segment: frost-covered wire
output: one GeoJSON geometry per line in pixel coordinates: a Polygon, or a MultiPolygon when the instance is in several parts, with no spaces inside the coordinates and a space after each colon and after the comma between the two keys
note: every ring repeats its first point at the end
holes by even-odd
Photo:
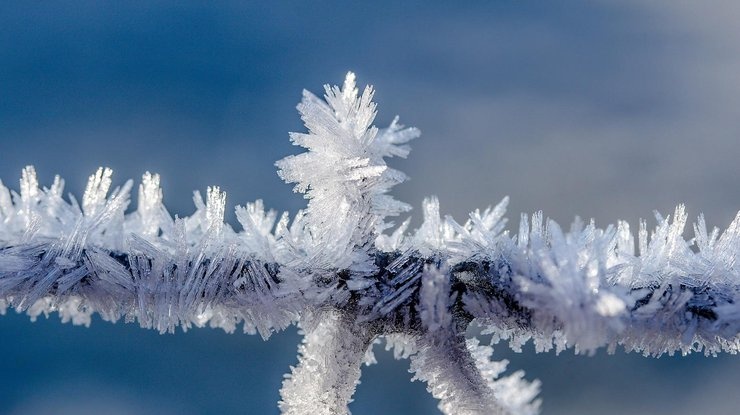
{"type": "Polygon", "coordinates": [[[539,351],[573,349],[584,354],[605,346],[610,352],[620,347],[652,356],[676,352],[737,353],[740,348],[740,273],[735,260],[740,251],[740,215],[724,232],[708,231],[701,215],[694,227],[695,238],[683,239],[687,216],[681,205],[670,218],[656,214],[657,225],[651,233],[643,220],[635,236],[624,221],[603,229],[577,221],[567,231],[541,214],[522,215],[517,232],[507,231],[505,213],[508,199],[483,211],[475,210],[464,224],[441,215],[436,197],[423,201],[423,225],[408,233],[408,219],[393,231],[389,219],[410,209],[386,193],[406,177],[385,164],[386,157],[407,157],[409,141],[419,136],[418,130],[401,126],[396,119],[385,130],[374,127],[375,107],[370,86],[360,93],[350,72],[341,88],[327,86],[323,100],[306,91],[298,107],[308,132],[291,134],[291,140],[308,151],[276,162],[280,176],[308,199],[307,208],[292,217],[265,209],[260,200],[235,209],[240,231],[223,222],[227,198],[217,187],[209,188],[205,199],[196,191],[194,215],[174,219],[165,209],[158,176],[146,173],[138,189],[138,207],[129,210],[132,181],[112,190],[112,171],[102,168],[91,176],[81,202],[63,199],[64,181],[57,176],[50,187],[40,188],[33,167],[23,169],[19,192],[9,190],[0,181],[0,313],[11,307],[32,317],[57,311],[64,321],[88,325],[94,312],[109,322],[122,319],[164,332],[208,325],[233,332],[240,324],[245,332],[267,336],[296,323],[306,336],[299,350],[299,363],[284,380],[279,407],[286,414],[344,414],[359,380],[361,363],[372,363],[372,346],[382,338],[397,358],[410,358],[415,379],[423,380],[445,414],[537,414],[539,382],[525,382],[521,371],[501,378],[507,363],[490,361],[492,349],[464,336],[470,323],[482,325],[495,343],[505,339],[515,351],[531,339],[539,351]]]}

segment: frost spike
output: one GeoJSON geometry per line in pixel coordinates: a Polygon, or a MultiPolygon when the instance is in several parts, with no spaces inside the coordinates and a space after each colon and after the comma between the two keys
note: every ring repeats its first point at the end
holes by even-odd
{"type": "Polygon", "coordinates": [[[112,182],[112,169],[100,167],[95,174],[90,176],[83,198],[82,208],[86,216],[92,217],[105,201],[107,194],[112,182]]]}

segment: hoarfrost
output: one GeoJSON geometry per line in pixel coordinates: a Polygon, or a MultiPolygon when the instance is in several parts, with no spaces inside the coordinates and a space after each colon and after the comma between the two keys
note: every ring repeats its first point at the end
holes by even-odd
{"type": "Polygon", "coordinates": [[[635,236],[623,221],[602,228],[576,220],[567,232],[540,212],[522,216],[516,233],[506,230],[506,199],[482,211],[476,209],[463,224],[440,214],[440,202],[432,196],[422,203],[423,225],[408,233],[408,219],[393,231],[389,219],[411,208],[387,195],[389,190],[407,177],[386,165],[385,158],[408,156],[408,142],[420,135],[418,130],[401,126],[397,118],[384,130],[373,126],[376,113],[371,86],[359,92],[351,72],[341,87],[326,87],[323,100],[306,91],[298,108],[308,132],[291,134],[292,142],[308,151],[277,161],[278,174],[308,198],[307,208],[292,217],[265,208],[261,200],[235,209],[241,231],[224,222],[226,195],[217,187],[208,188],[205,201],[199,192],[194,194],[195,214],[174,220],[165,208],[159,175],[146,173],[138,190],[138,207],[127,214],[133,182],[114,189],[112,171],[103,167],[90,177],[81,205],[73,198],[63,200],[64,181],[57,176],[50,187],[40,188],[33,166],[22,170],[19,192],[11,191],[0,182],[0,315],[8,308],[25,312],[33,319],[56,311],[66,323],[90,325],[92,312],[113,323],[120,319],[165,333],[208,325],[233,332],[241,325],[245,333],[258,333],[263,337],[297,323],[305,333],[297,364],[282,384],[280,408],[286,414],[345,414],[359,379],[361,364],[375,362],[371,347],[382,338],[397,358],[409,359],[414,379],[424,381],[444,414],[537,414],[539,382],[525,382],[522,371],[500,378],[507,362],[491,362],[492,348],[464,336],[470,323],[482,325],[494,344],[506,339],[515,351],[531,340],[538,351],[574,349],[587,354],[605,346],[611,353],[618,347],[652,356],[676,352],[737,353],[740,348],[740,272],[735,264],[740,250],[740,213],[725,231],[708,231],[702,215],[693,226],[695,237],[685,241],[683,234],[688,218],[682,205],[669,218],[656,213],[657,226],[651,233],[643,220],[635,236]]]}

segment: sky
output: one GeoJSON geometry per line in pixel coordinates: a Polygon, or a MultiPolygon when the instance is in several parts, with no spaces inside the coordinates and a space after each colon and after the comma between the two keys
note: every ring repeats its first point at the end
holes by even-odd
{"type": "MultiPolygon", "coordinates": [[[[468,213],[510,196],[510,227],[517,228],[519,213],[539,211],[565,225],[578,215],[603,226],[624,218],[634,225],[643,217],[654,225],[653,210],[669,215],[678,203],[685,203],[691,217],[703,212],[709,224],[726,228],[740,207],[738,155],[740,144],[740,5],[731,1],[682,2],[666,1],[569,1],[554,3],[528,1],[448,2],[222,2],[211,4],[153,2],[0,4],[0,180],[16,189],[21,168],[32,163],[46,185],[58,173],[67,180],[67,189],[79,197],[87,178],[99,166],[111,166],[118,185],[147,171],[161,173],[166,205],[172,214],[192,214],[192,191],[220,184],[232,206],[261,198],[271,208],[294,212],[306,204],[275,173],[274,161],[301,150],[289,144],[288,131],[304,131],[295,107],[304,88],[320,94],[325,83],[339,84],[348,70],[356,71],[358,82],[376,87],[379,127],[396,117],[422,131],[408,160],[390,161],[412,178],[394,190],[394,196],[419,209],[424,196],[438,195],[442,211],[462,221],[468,213]]],[[[281,378],[295,362],[299,334],[292,328],[264,342],[258,337],[205,329],[163,336],[131,324],[95,322],[88,328],[60,324],[56,316],[34,322],[11,312],[0,319],[0,412],[18,415],[55,413],[188,414],[276,413],[281,378]]],[[[543,382],[543,413],[657,414],[734,413],[739,406],[740,361],[735,356],[646,358],[633,354],[582,356],[510,352],[500,344],[494,354],[543,382]]],[[[365,368],[352,408],[354,414],[433,414],[436,403],[418,382],[409,383],[408,363],[379,352],[380,364],[365,368]]]]}

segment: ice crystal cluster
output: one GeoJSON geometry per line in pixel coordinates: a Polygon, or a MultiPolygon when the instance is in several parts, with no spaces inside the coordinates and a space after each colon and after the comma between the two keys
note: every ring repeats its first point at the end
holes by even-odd
{"type": "Polygon", "coordinates": [[[491,361],[492,348],[465,334],[471,322],[482,326],[494,344],[505,339],[515,351],[531,339],[539,351],[574,349],[581,354],[620,347],[652,356],[675,352],[736,353],[740,347],[740,269],[736,264],[740,248],[740,216],[723,232],[708,230],[701,215],[694,227],[695,237],[687,241],[682,237],[688,216],[680,205],[671,219],[656,214],[657,226],[651,232],[642,221],[635,237],[625,221],[602,228],[577,221],[566,231],[540,213],[521,217],[517,231],[506,230],[506,198],[493,208],[473,212],[464,224],[440,215],[436,197],[423,201],[423,225],[407,233],[408,220],[395,227],[388,219],[411,209],[386,193],[406,176],[386,165],[386,158],[408,156],[408,142],[420,135],[418,130],[401,126],[396,119],[386,129],[376,129],[372,87],[359,92],[351,72],[341,88],[326,86],[324,100],[306,91],[298,108],[308,131],[291,135],[292,142],[308,151],[277,161],[278,174],[308,199],[307,208],[290,217],[264,208],[261,200],[235,208],[241,231],[224,223],[225,195],[218,187],[208,188],[205,200],[196,192],[193,216],[173,219],[164,207],[158,176],[147,173],[138,188],[138,207],[129,210],[132,181],[111,191],[111,169],[101,169],[91,176],[81,202],[63,199],[64,181],[57,177],[50,187],[39,188],[33,167],[23,169],[19,193],[0,185],[0,312],[12,307],[33,317],[58,311],[63,321],[88,325],[94,312],[107,321],[123,320],[165,332],[209,325],[231,332],[238,327],[266,338],[274,331],[298,323],[305,337],[299,348],[299,363],[285,376],[279,406],[284,414],[346,414],[364,363],[373,363],[372,347],[382,340],[397,358],[408,358],[415,379],[423,380],[445,414],[533,414],[539,412],[538,383],[524,380],[522,371],[502,376],[507,362],[491,361]]]}

